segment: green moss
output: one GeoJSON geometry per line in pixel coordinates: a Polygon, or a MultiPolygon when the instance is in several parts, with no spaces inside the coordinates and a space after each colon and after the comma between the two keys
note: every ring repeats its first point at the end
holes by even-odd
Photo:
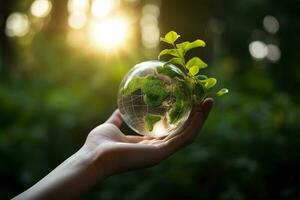
{"type": "Polygon", "coordinates": [[[174,95],[176,99],[174,104],[173,105],[173,106],[169,112],[168,116],[169,114],[170,123],[173,124],[177,122],[185,115],[188,105],[185,99],[184,93],[182,91],[180,86],[175,88],[174,95]]]}
{"type": "Polygon", "coordinates": [[[160,106],[168,95],[167,91],[165,87],[161,82],[160,80],[153,76],[148,76],[146,79],[143,87],[142,90],[145,94],[144,99],[144,101],[147,105],[155,107],[160,106]]]}
{"type": "Polygon", "coordinates": [[[155,124],[156,123],[161,120],[161,116],[149,114],[147,114],[144,118],[144,120],[146,124],[148,130],[151,131],[152,131],[155,124]]]}
{"type": "Polygon", "coordinates": [[[136,91],[140,89],[144,94],[144,101],[147,105],[155,107],[160,106],[168,95],[166,88],[159,79],[154,76],[150,75],[151,76],[142,77],[136,76],[132,78],[127,87],[123,90],[123,94],[128,95],[130,95],[136,91]]]}

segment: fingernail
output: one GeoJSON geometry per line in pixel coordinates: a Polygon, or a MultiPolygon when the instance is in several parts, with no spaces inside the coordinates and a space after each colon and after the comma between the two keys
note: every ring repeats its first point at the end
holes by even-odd
{"type": "Polygon", "coordinates": [[[206,117],[208,115],[213,106],[214,102],[215,101],[211,98],[208,98],[204,100],[203,105],[203,111],[206,117]]]}

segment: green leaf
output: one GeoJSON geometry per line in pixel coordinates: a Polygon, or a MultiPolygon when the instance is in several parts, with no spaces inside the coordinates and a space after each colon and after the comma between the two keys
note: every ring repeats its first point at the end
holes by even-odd
{"type": "Polygon", "coordinates": [[[190,45],[190,42],[184,42],[182,43],[176,44],[176,47],[182,51],[184,55],[186,52],[186,47],[189,43],[190,45]]]}
{"type": "Polygon", "coordinates": [[[214,78],[209,78],[200,82],[204,83],[204,87],[207,89],[208,89],[214,86],[217,82],[218,81],[214,78]]]}
{"type": "Polygon", "coordinates": [[[158,58],[159,60],[161,56],[166,55],[171,55],[177,57],[181,57],[180,53],[181,52],[176,49],[166,49],[162,50],[159,54],[158,58]]]}
{"type": "Polygon", "coordinates": [[[164,37],[165,38],[160,38],[161,40],[162,41],[167,43],[170,44],[174,45],[174,42],[181,36],[179,35],[174,31],[171,31],[167,33],[164,37]]]}
{"type": "Polygon", "coordinates": [[[186,65],[187,69],[189,69],[194,66],[198,66],[200,70],[201,69],[206,68],[208,65],[203,61],[199,58],[198,57],[194,57],[192,58],[188,61],[186,65]]]}
{"type": "Polygon", "coordinates": [[[223,88],[217,92],[216,95],[217,96],[221,96],[229,92],[230,91],[226,88],[223,88]]]}
{"type": "Polygon", "coordinates": [[[189,73],[193,76],[195,76],[199,71],[199,67],[195,65],[189,68],[189,73]]]}
{"type": "Polygon", "coordinates": [[[194,48],[201,47],[205,47],[206,44],[205,43],[203,40],[197,39],[199,40],[195,40],[195,41],[190,43],[186,45],[185,50],[186,52],[194,48]]]}
{"type": "Polygon", "coordinates": [[[208,79],[208,77],[204,75],[197,75],[196,78],[199,82],[200,81],[208,79]]]}
{"type": "Polygon", "coordinates": [[[209,93],[205,96],[210,97],[214,97],[221,96],[229,92],[227,88],[224,88],[220,90],[217,92],[209,93]]]}
{"type": "Polygon", "coordinates": [[[165,62],[165,65],[170,64],[178,64],[182,66],[184,66],[184,60],[181,58],[174,58],[170,59],[166,64],[165,62]]]}

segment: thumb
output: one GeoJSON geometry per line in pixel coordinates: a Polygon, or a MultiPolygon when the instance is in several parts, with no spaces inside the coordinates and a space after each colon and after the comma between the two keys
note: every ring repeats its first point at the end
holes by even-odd
{"type": "Polygon", "coordinates": [[[120,127],[123,121],[123,120],[119,111],[119,109],[116,109],[113,113],[108,119],[105,123],[109,123],[113,124],[118,127],[120,127]]]}

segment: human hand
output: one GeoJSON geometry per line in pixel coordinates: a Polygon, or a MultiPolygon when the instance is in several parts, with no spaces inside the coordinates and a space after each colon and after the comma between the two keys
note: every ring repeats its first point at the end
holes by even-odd
{"type": "Polygon", "coordinates": [[[122,122],[119,111],[115,111],[109,119],[103,124],[92,130],[88,136],[85,143],[82,148],[70,157],[37,183],[13,199],[68,199],[77,198],[88,190],[99,181],[109,176],[120,172],[154,165],[171,155],[184,146],[192,142],[203,125],[213,105],[213,99],[206,99],[201,105],[193,110],[185,126],[181,132],[175,135],[170,135],[164,138],[155,139],[144,136],[134,136],[124,135],[119,128],[122,122]]]}
{"type": "Polygon", "coordinates": [[[209,98],[203,102],[201,106],[194,108],[185,126],[180,133],[162,138],[156,139],[145,136],[138,136],[126,135],[121,132],[119,128],[123,121],[118,110],[116,110],[106,122],[92,130],[88,136],[85,143],[82,148],[83,151],[88,152],[93,155],[97,167],[102,173],[102,177],[106,177],[113,174],[138,168],[152,166],[158,163],[174,153],[184,146],[192,142],[203,125],[213,105],[213,99],[209,98]]]}

